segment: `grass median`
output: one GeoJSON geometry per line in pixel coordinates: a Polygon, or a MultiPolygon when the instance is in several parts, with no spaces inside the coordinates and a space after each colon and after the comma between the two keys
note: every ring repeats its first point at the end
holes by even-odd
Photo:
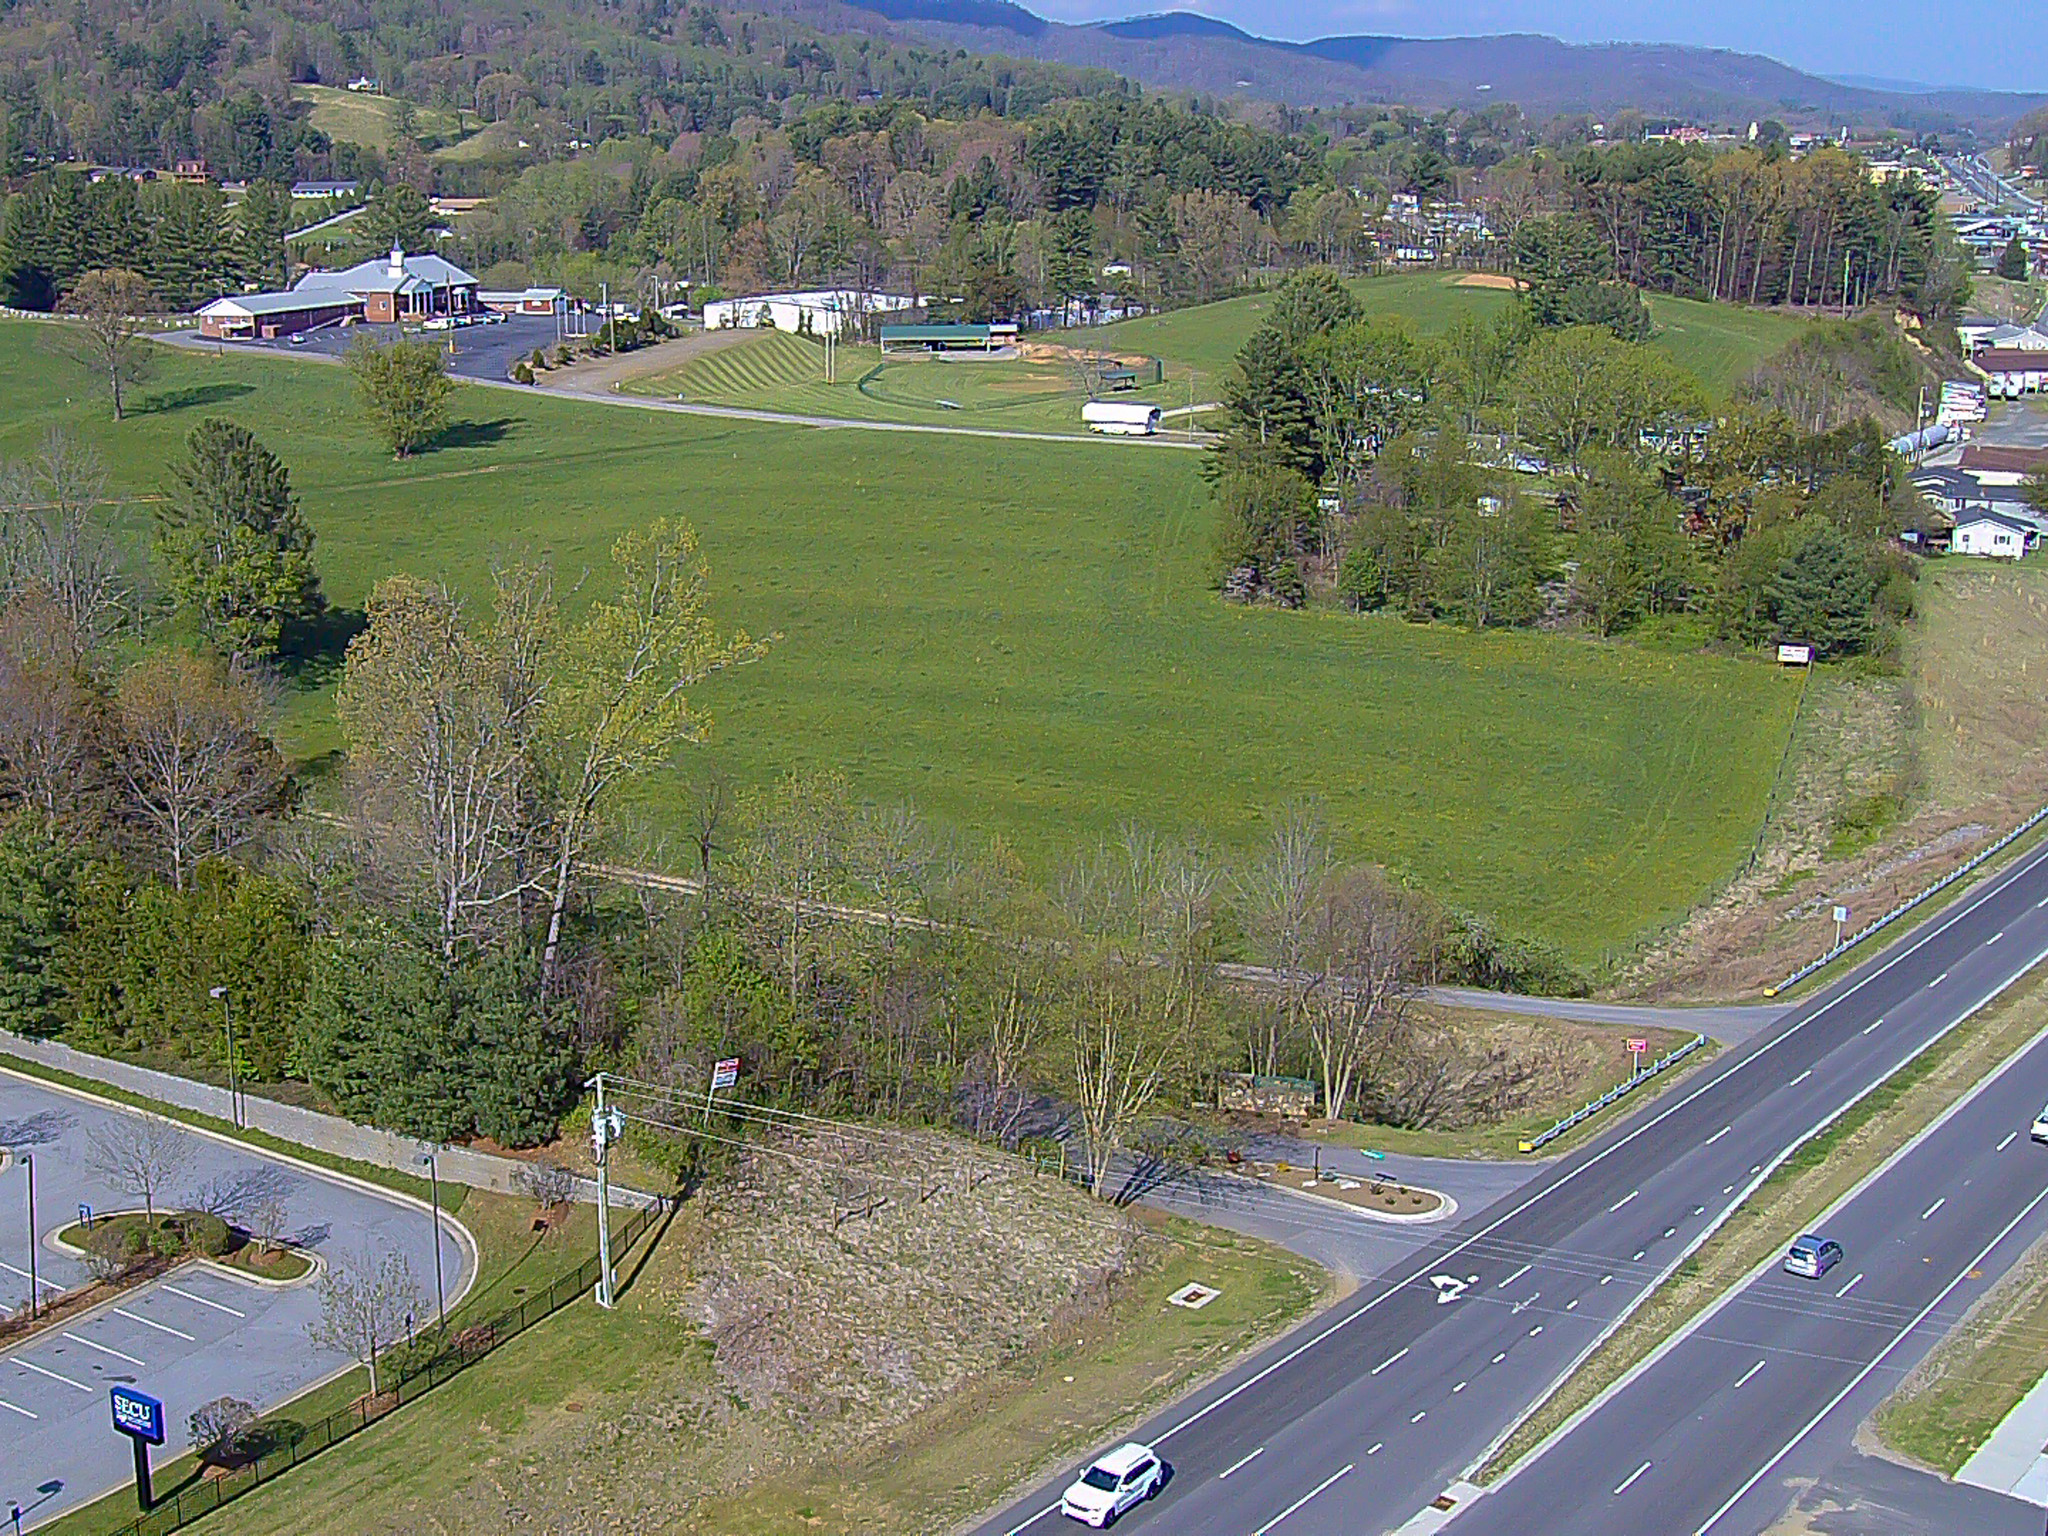
{"type": "Polygon", "coordinates": [[[1656,1286],[1560,1387],[1536,1407],[1481,1468],[1479,1482],[1496,1481],[1669,1338],[1810,1226],[1816,1217],[1874,1171],[1965,1093],[2027,1045],[2048,1023],[2048,980],[2026,980],[1926,1049],[1792,1154],[1705,1243],[1656,1286]]]}

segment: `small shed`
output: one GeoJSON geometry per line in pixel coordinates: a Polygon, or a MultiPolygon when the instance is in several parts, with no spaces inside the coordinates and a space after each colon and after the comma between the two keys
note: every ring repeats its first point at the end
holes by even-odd
{"type": "Polygon", "coordinates": [[[1218,1087],[1218,1109],[1278,1115],[1305,1120],[1316,1114],[1319,1091],[1314,1081],[1293,1077],[1229,1073],[1223,1075],[1218,1087]]]}

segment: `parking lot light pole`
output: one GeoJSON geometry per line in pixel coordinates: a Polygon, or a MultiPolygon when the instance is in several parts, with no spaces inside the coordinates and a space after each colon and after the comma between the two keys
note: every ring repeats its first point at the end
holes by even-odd
{"type": "Polygon", "coordinates": [[[35,1195],[34,1161],[32,1153],[23,1152],[22,1159],[27,1178],[27,1204],[31,1321],[39,1315],[39,1285],[37,1255],[38,1244],[35,1195]]]}
{"type": "Polygon", "coordinates": [[[441,1251],[441,1231],[439,1213],[437,1151],[430,1149],[418,1159],[429,1168],[433,1224],[434,1260],[439,1328],[444,1337],[446,1330],[445,1297],[441,1251]]]}
{"type": "Polygon", "coordinates": [[[231,1110],[231,1118],[238,1129],[245,1128],[237,1082],[236,1049],[232,1027],[231,1006],[226,985],[211,987],[209,995],[223,1003],[224,1030],[226,1041],[231,1110]]]}

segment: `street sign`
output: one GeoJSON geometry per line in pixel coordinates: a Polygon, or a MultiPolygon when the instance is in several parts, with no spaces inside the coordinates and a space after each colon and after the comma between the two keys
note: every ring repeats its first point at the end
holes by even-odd
{"type": "Polygon", "coordinates": [[[129,1386],[116,1385],[111,1388],[111,1405],[114,1427],[121,1432],[154,1445],[162,1445],[165,1439],[163,1406],[161,1402],[129,1386]]]}
{"type": "Polygon", "coordinates": [[[736,1057],[721,1059],[714,1064],[711,1080],[711,1090],[715,1092],[731,1088],[736,1085],[741,1059],[736,1057]]]}
{"type": "Polygon", "coordinates": [[[1625,1043],[1632,1059],[1632,1073],[1640,1074],[1642,1058],[1650,1048],[1648,1038],[1636,1037],[1627,1039],[1625,1043]]]}
{"type": "Polygon", "coordinates": [[[1833,910],[1833,920],[1838,924],[1845,924],[1849,918],[1849,908],[1844,905],[1836,905],[1833,910]]]}
{"type": "Polygon", "coordinates": [[[1781,665],[1796,666],[1807,666],[1811,664],[1813,650],[1809,644],[1781,643],[1778,647],[1778,660],[1781,665]]]}

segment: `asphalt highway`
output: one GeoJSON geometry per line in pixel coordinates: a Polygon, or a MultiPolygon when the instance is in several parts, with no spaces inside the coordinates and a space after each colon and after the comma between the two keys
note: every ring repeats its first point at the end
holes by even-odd
{"type": "Polygon", "coordinates": [[[1844,1247],[1844,1260],[1817,1282],[1764,1271],[1536,1460],[1452,1523],[1453,1536],[1638,1533],[1653,1510],[1658,1530],[1729,1536],[1765,1529],[1804,1483],[1828,1471],[1862,1419],[2048,1227],[2048,1150],[2031,1142],[2026,1130],[2048,1096],[2048,1038],[2042,1039],[1979,1090],[1819,1227],[1844,1247]]]}
{"type": "MultiPolygon", "coordinates": [[[[1280,1344],[1136,1432],[1159,1447],[1174,1475],[1156,1501],[1124,1517],[1130,1528],[1196,1536],[1352,1536],[1397,1528],[1440,1496],[1595,1343],[1605,1327],[1670,1268],[1803,1139],[2048,955],[2048,845],[2032,852],[1749,1041],[1485,1211],[1464,1217],[1432,1244],[1280,1344]]],[[[1059,1520],[1052,1503],[1071,1469],[979,1527],[984,1536],[1043,1531],[1059,1520]]],[[[1570,1503],[1551,1502],[1544,1523],[1514,1527],[1524,1533],[1582,1530],[1570,1503]]],[[[1614,1488],[1630,1468],[1573,1496],[1614,1488]]]]}

